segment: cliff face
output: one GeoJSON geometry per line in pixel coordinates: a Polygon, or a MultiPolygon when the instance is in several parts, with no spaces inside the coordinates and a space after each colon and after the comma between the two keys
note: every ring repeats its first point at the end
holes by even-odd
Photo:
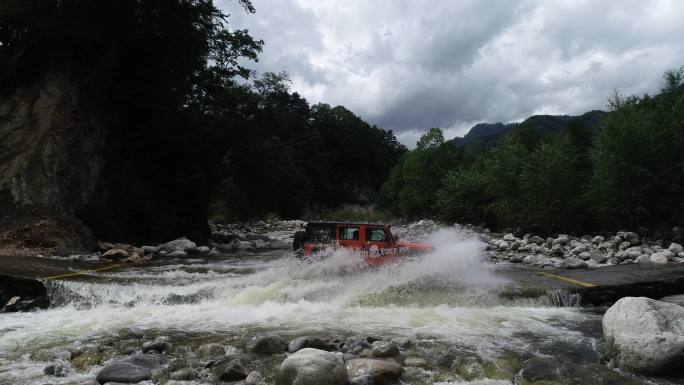
{"type": "Polygon", "coordinates": [[[106,131],[103,122],[91,111],[85,112],[76,84],[66,77],[49,74],[40,81],[26,87],[22,87],[0,100],[0,247],[16,255],[36,249],[86,249],[92,244],[92,236],[86,226],[76,217],[75,212],[90,201],[104,163],[102,155],[105,144],[106,131]]]}

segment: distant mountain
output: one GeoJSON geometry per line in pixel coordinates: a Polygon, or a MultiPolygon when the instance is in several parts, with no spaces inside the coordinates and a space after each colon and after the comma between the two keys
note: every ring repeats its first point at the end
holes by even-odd
{"type": "Polygon", "coordinates": [[[516,126],[522,126],[531,127],[542,135],[561,132],[568,128],[572,123],[588,129],[593,132],[593,136],[597,135],[600,129],[600,122],[606,112],[598,110],[594,110],[578,116],[560,115],[535,115],[519,123],[481,123],[473,126],[467,134],[463,137],[457,137],[451,140],[456,146],[475,151],[496,145],[503,137],[508,132],[516,126]]]}

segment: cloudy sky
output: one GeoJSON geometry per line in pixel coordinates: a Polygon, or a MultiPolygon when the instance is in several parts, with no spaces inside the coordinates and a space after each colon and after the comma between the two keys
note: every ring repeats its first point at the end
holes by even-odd
{"type": "Polygon", "coordinates": [[[258,71],[287,71],[293,81],[292,88],[313,103],[320,102],[345,106],[369,122],[395,131],[401,142],[412,148],[419,136],[429,127],[443,127],[448,138],[465,134],[471,126],[479,122],[519,121],[533,114],[578,114],[589,110],[605,108],[607,98],[615,88],[626,94],[655,93],[662,83],[662,73],[667,69],[684,65],[684,1],[674,0],[567,1],[455,0],[252,0],[256,14],[246,14],[234,0],[217,0],[218,5],[230,14],[231,27],[249,29],[253,36],[266,42],[259,62],[251,66],[258,71]]]}

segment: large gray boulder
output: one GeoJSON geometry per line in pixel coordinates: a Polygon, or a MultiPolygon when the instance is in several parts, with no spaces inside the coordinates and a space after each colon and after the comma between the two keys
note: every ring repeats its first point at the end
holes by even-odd
{"type": "Polygon", "coordinates": [[[684,307],[669,303],[654,300],[642,297],[625,297],[614,304],[605,314],[602,321],[607,353],[613,366],[626,370],[647,373],[656,373],[679,369],[684,361],[684,307]]]}
{"type": "Polygon", "coordinates": [[[282,363],[278,373],[277,382],[278,385],[347,385],[349,378],[344,363],[340,355],[322,350],[310,348],[304,348],[286,358],[282,363]]]}

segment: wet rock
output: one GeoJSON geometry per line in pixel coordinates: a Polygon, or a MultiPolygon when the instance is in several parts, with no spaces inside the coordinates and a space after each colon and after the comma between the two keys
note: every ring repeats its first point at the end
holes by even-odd
{"type": "Polygon", "coordinates": [[[602,236],[596,236],[592,239],[592,243],[596,245],[598,245],[604,242],[605,240],[606,239],[602,236]]]}
{"type": "Polygon", "coordinates": [[[532,243],[538,245],[543,245],[545,242],[546,241],[542,238],[538,236],[533,236],[528,239],[529,244],[530,243],[532,243]]]}
{"type": "Polygon", "coordinates": [[[355,352],[355,354],[366,348],[370,348],[371,344],[364,339],[356,337],[350,337],[345,341],[344,346],[345,351],[350,352],[355,352]]]}
{"type": "Polygon", "coordinates": [[[159,247],[153,246],[142,246],[143,253],[146,254],[154,254],[158,253],[159,249],[159,247]]]}
{"type": "Polygon", "coordinates": [[[219,366],[216,372],[218,377],[221,381],[225,381],[229,382],[242,380],[247,378],[247,373],[245,368],[243,364],[240,359],[234,359],[223,365],[219,366]]]}
{"type": "Polygon", "coordinates": [[[679,369],[684,359],[684,308],[674,304],[654,300],[642,297],[625,297],[616,302],[605,314],[602,321],[607,353],[612,365],[625,370],[648,373],[656,373],[679,369]]]}
{"type": "Polygon", "coordinates": [[[256,336],[251,339],[248,344],[248,350],[254,353],[261,354],[272,354],[279,353],[283,352],[288,349],[288,344],[281,337],[274,335],[264,335],[260,336],[256,336]]]}
{"type": "Polygon", "coordinates": [[[520,373],[521,384],[538,384],[543,385],[550,384],[548,385],[560,383],[561,376],[558,363],[553,361],[539,358],[534,358],[526,363],[520,373]]]}
{"type": "Polygon", "coordinates": [[[173,253],[177,251],[182,251],[188,254],[193,254],[197,253],[198,249],[196,244],[186,238],[181,238],[163,244],[159,246],[159,251],[163,251],[169,254],[173,253]]]}
{"type": "Polygon", "coordinates": [[[126,362],[131,363],[138,366],[150,369],[157,369],[161,367],[161,357],[157,355],[149,354],[138,354],[120,361],[121,362],[126,362]]]}
{"type": "Polygon", "coordinates": [[[209,358],[223,356],[225,353],[225,349],[221,344],[215,343],[210,343],[206,344],[198,346],[197,352],[198,356],[204,358],[209,358]]]}
{"type": "Polygon", "coordinates": [[[136,365],[130,362],[116,362],[107,365],[97,374],[96,379],[100,384],[104,384],[108,382],[131,383],[137,383],[143,381],[150,380],[152,377],[152,371],[148,368],[136,365]]]}
{"type": "Polygon", "coordinates": [[[282,363],[277,376],[279,385],[347,385],[349,378],[342,359],[338,354],[333,353],[322,350],[310,348],[304,348],[286,358],[282,363]]]}
{"type": "Polygon", "coordinates": [[[45,285],[40,281],[35,279],[14,277],[0,274],[0,313],[7,312],[29,311],[38,308],[47,308],[50,302],[45,285]]]}
{"type": "Polygon", "coordinates": [[[425,359],[418,357],[409,357],[404,361],[404,365],[408,367],[417,367],[426,368],[429,366],[427,361],[425,359]]]}
{"type": "Polygon", "coordinates": [[[568,244],[570,241],[568,237],[566,236],[559,236],[553,240],[553,245],[560,245],[562,246],[568,244]]]}
{"type": "MultiPolygon", "coordinates": [[[[636,258],[634,262],[640,264],[650,264],[651,262],[651,260],[649,256],[647,255],[640,255],[640,256],[636,258]]],[[[630,259],[628,259],[624,261],[622,262],[630,261],[630,259]]]]}
{"type": "Polygon", "coordinates": [[[561,266],[562,268],[571,269],[578,269],[585,268],[587,267],[587,263],[581,259],[574,257],[569,257],[562,262],[561,266]]]}
{"type": "Polygon", "coordinates": [[[331,347],[328,343],[318,338],[307,336],[302,336],[290,341],[287,347],[288,352],[293,353],[300,350],[304,348],[312,348],[329,351],[331,347]]]}
{"type": "Polygon", "coordinates": [[[166,257],[173,258],[182,258],[187,256],[188,254],[187,252],[179,250],[172,252],[167,254],[166,257]]]}
{"type": "Polygon", "coordinates": [[[608,260],[607,256],[599,252],[592,252],[590,255],[590,259],[598,263],[604,263],[608,260]]]}
{"type": "Polygon", "coordinates": [[[397,345],[391,342],[380,342],[374,346],[372,350],[374,356],[380,358],[385,358],[398,357],[401,353],[397,345]]]}
{"type": "Polygon", "coordinates": [[[47,365],[42,372],[46,375],[58,377],[64,377],[66,376],[68,371],[68,367],[63,363],[55,363],[47,365]]]}
{"type": "Polygon", "coordinates": [[[262,376],[260,372],[258,371],[253,371],[248,374],[248,375],[244,382],[245,385],[258,385],[260,384],[262,380],[262,376]]]}
{"type": "Polygon", "coordinates": [[[105,252],[102,256],[102,258],[109,260],[116,260],[125,259],[131,256],[130,255],[126,250],[117,248],[115,249],[111,249],[105,252]]]}
{"type": "Polygon", "coordinates": [[[144,353],[152,352],[163,353],[169,351],[171,347],[171,345],[163,339],[157,339],[154,341],[148,342],[142,345],[142,351],[144,353]]]}
{"type": "Polygon", "coordinates": [[[182,368],[177,370],[172,373],[171,372],[170,379],[172,380],[181,381],[185,381],[192,380],[194,376],[193,369],[191,368],[185,367],[187,368],[182,368]]]}
{"type": "Polygon", "coordinates": [[[408,348],[413,344],[411,338],[407,337],[395,337],[390,339],[390,341],[400,347],[404,349],[408,348]]]}
{"type": "Polygon", "coordinates": [[[210,253],[211,249],[207,246],[201,246],[198,248],[198,252],[203,255],[206,255],[210,253]]]}
{"type": "Polygon", "coordinates": [[[485,373],[484,368],[478,359],[474,357],[460,357],[453,361],[451,369],[461,378],[467,381],[471,381],[483,378],[485,373]]]}
{"type": "Polygon", "coordinates": [[[402,366],[396,363],[382,360],[361,358],[359,359],[353,359],[347,362],[346,366],[349,377],[353,379],[361,377],[366,377],[371,380],[370,384],[377,385],[388,385],[394,383],[400,378],[403,371],[402,366]]]}

